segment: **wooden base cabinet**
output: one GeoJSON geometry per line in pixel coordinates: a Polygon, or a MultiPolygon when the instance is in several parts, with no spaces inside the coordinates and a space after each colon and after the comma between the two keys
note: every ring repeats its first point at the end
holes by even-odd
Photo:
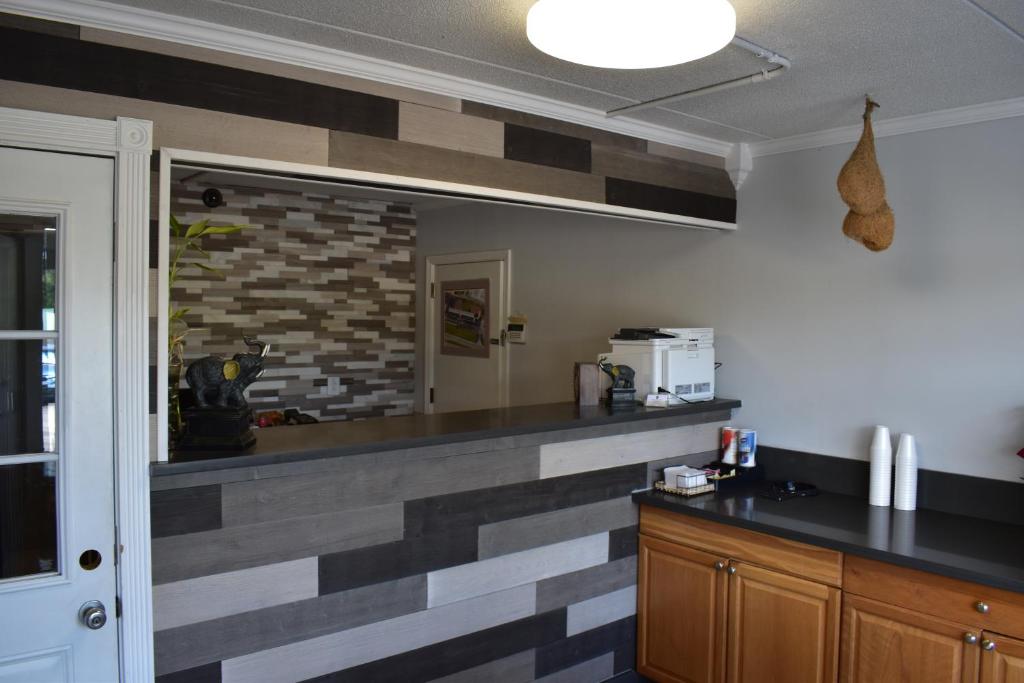
{"type": "Polygon", "coordinates": [[[640,673],[656,680],[672,683],[717,683],[722,680],[724,659],[726,578],[724,558],[641,534],[639,543],[637,668],[640,673]]]}
{"type": "Polygon", "coordinates": [[[641,509],[639,551],[637,672],[661,683],[834,683],[837,673],[841,589],[812,578],[840,583],[841,559],[837,553],[701,520],[696,521],[645,507],[641,509]]]}
{"type": "Polygon", "coordinates": [[[986,632],[984,632],[982,641],[981,668],[980,683],[1024,683],[1024,641],[986,632]]]}
{"type": "Polygon", "coordinates": [[[839,589],[741,562],[731,562],[730,567],[728,633],[726,678],[729,683],[761,682],[768,683],[821,683],[835,680],[838,655],[841,593],[839,589]]]}
{"type": "Polygon", "coordinates": [[[838,680],[842,683],[1024,683],[1024,594],[877,561],[644,506],[640,510],[637,671],[659,683],[830,683],[838,680]]]}
{"type": "Polygon", "coordinates": [[[842,633],[842,660],[841,683],[972,683],[977,680],[980,650],[978,643],[982,636],[977,629],[847,593],[844,597],[842,633]]]}

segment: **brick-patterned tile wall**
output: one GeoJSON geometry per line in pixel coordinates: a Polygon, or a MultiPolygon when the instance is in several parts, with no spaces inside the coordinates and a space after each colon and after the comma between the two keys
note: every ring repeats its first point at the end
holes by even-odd
{"type": "Polygon", "coordinates": [[[172,306],[191,308],[185,318],[192,330],[187,338],[186,361],[210,354],[229,356],[243,349],[242,333],[252,335],[272,344],[264,377],[247,390],[253,410],[296,408],[326,421],[412,413],[414,389],[415,267],[416,218],[410,206],[378,200],[361,200],[334,196],[322,190],[299,192],[219,185],[225,204],[213,210],[202,204],[201,193],[211,185],[197,181],[172,183],[172,213],[184,224],[207,218],[214,224],[244,223],[250,226],[238,234],[206,236],[203,243],[211,258],[205,261],[221,271],[222,277],[193,267],[185,270],[171,292],[172,306]],[[341,394],[328,395],[328,377],[340,378],[341,394]]]}

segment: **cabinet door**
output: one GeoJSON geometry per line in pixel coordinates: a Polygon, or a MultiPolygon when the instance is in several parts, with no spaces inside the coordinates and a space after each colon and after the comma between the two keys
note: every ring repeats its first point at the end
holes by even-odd
{"type": "Polygon", "coordinates": [[[840,617],[840,591],[836,588],[750,565],[734,562],[728,590],[729,619],[727,653],[727,670],[729,683],[818,683],[834,681],[836,676],[840,617]]]}
{"type": "Polygon", "coordinates": [[[641,533],[639,546],[637,671],[659,682],[682,683],[718,683],[723,679],[726,575],[716,564],[723,567],[726,559],[693,549],[646,536],[641,533]]]}
{"type": "Polygon", "coordinates": [[[969,683],[977,680],[980,632],[967,626],[845,593],[843,609],[842,683],[969,683]]]}
{"type": "Polygon", "coordinates": [[[983,635],[983,644],[987,639],[994,647],[990,650],[983,650],[981,656],[981,683],[1024,683],[1024,641],[986,632],[983,635]]]}

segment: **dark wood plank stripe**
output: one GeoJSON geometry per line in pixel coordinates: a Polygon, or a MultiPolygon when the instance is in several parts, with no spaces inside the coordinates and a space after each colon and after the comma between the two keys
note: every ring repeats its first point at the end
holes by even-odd
{"type": "MultiPolygon", "coordinates": [[[[576,635],[537,649],[535,676],[539,678],[594,658],[608,652],[616,652],[616,673],[624,669],[622,660],[626,660],[626,656],[619,657],[619,651],[626,652],[635,646],[636,616],[632,616],[576,635]]],[[[627,666],[632,666],[631,661],[627,666]]]]}
{"type": "Polygon", "coordinates": [[[480,525],[620,497],[646,485],[646,463],[638,464],[475,491],[425,498],[405,502],[405,536],[408,538],[480,525]]]}
{"type": "Polygon", "coordinates": [[[638,526],[634,525],[633,526],[616,529],[609,532],[609,562],[623,558],[638,555],[638,526]]]}
{"type": "Polygon", "coordinates": [[[160,675],[155,678],[155,683],[221,683],[222,679],[221,672],[221,664],[219,661],[205,665],[171,673],[160,675]]]}
{"type": "Polygon", "coordinates": [[[158,538],[221,528],[221,488],[218,484],[163,491],[152,491],[151,496],[151,538],[158,538]]]}
{"type": "Polygon", "coordinates": [[[643,139],[518,111],[471,101],[462,100],[462,113],[488,119],[562,134],[589,140],[596,144],[606,145],[638,152],[645,152],[648,148],[648,142],[643,139]]]}
{"type": "Polygon", "coordinates": [[[344,552],[327,554],[319,556],[319,591],[322,595],[432,571],[442,568],[475,562],[478,558],[477,529],[473,527],[444,533],[412,538],[344,552]]]}
{"type": "Polygon", "coordinates": [[[596,144],[592,149],[592,172],[597,175],[635,181],[661,187],[668,187],[733,199],[737,195],[728,173],[722,169],[687,161],[628,151],[596,144]]]}
{"type": "Polygon", "coordinates": [[[4,13],[0,13],[0,26],[19,29],[44,34],[74,39],[80,39],[80,27],[74,24],[52,21],[19,15],[4,13]]]}
{"type": "Polygon", "coordinates": [[[585,173],[591,173],[591,142],[588,140],[543,130],[510,124],[505,124],[505,142],[504,155],[506,159],[525,162],[585,173]]]}
{"type": "Polygon", "coordinates": [[[305,683],[423,683],[526,650],[551,644],[564,637],[566,630],[566,610],[560,609],[520,620],[394,656],[313,679],[305,683]]]}
{"type": "Polygon", "coordinates": [[[661,187],[644,183],[609,177],[606,181],[606,203],[613,205],[655,211],[704,219],[734,223],[736,219],[736,200],[722,197],[673,188],[661,187]]]}
{"type": "Polygon", "coordinates": [[[345,131],[392,139],[397,138],[398,102],[392,99],[192,60],[61,37],[49,36],[8,28],[0,28],[0,78],[11,80],[167,103],[345,131]]]}

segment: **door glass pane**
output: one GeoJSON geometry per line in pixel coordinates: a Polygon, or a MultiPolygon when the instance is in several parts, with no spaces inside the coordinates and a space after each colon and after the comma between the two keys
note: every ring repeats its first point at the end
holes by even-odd
{"type": "Polygon", "coordinates": [[[13,214],[0,214],[0,330],[55,330],[56,252],[56,218],[13,214]]]}
{"type": "Polygon", "coordinates": [[[0,466],[0,580],[10,578],[57,571],[56,462],[46,462],[0,466]]]}
{"type": "Polygon", "coordinates": [[[56,452],[56,404],[55,400],[56,374],[55,340],[0,340],[0,456],[52,452],[56,452]]]}

